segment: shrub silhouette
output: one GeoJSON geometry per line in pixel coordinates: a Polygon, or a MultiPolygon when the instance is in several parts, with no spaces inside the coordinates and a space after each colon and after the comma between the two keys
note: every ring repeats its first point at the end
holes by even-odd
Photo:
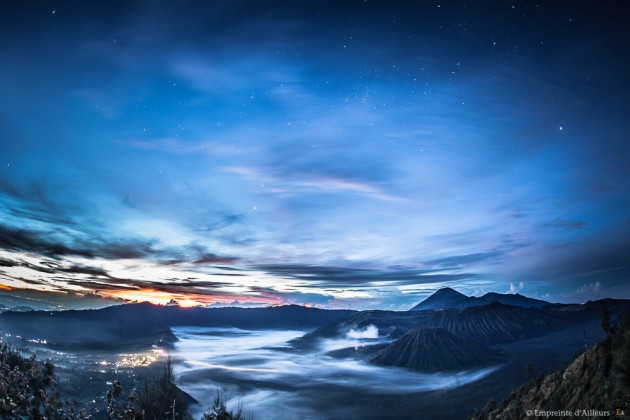
{"type": "Polygon", "coordinates": [[[78,403],[74,401],[63,401],[56,390],[53,377],[54,367],[50,362],[44,362],[42,368],[35,357],[26,358],[16,349],[10,346],[4,341],[0,339],[0,417],[5,418],[58,419],[87,418],[87,413],[83,410],[78,412],[76,408],[78,403]]]}
{"type": "Polygon", "coordinates": [[[193,419],[187,410],[188,403],[184,398],[182,393],[176,386],[174,381],[172,361],[170,355],[164,365],[163,374],[151,381],[146,381],[139,394],[134,387],[125,398],[123,388],[119,381],[113,381],[111,389],[107,392],[106,401],[107,413],[110,419],[123,419],[127,420],[144,419],[165,419],[182,420],[193,419]]]}
{"type": "Polygon", "coordinates": [[[202,415],[202,420],[253,420],[253,414],[245,415],[241,404],[239,404],[236,412],[227,409],[227,406],[225,397],[217,388],[217,394],[211,407],[207,412],[202,415]]]}

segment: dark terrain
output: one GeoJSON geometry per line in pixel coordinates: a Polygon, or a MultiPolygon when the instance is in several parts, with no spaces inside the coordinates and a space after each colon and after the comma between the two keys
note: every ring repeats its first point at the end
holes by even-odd
{"type": "Polygon", "coordinates": [[[244,330],[301,330],[309,332],[291,342],[291,348],[277,350],[286,353],[297,352],[305,354],[316,353],[325,340],[345,340],[372,331],[378,336],[372,341],[365,339],[360,347],[348,347],[328,352],[327,356],[423,373],[472,371],[489,367],[491,372],[474,382],[438,391],[384,394],[354,391],[350,388],[316,387],[300,391],[322,401],[317,412],[331,418],[463,418],[472,411],[482,409],[490,398],[500,400],[527,381],[532,371],[544,374],[559,368],[580,352],[607,337],[601,321],[604,313],[616,326],[630,306],[630,301],[608,299],[577,305],[554,304],[517,295],[486,294],[481,298],[467,297],[451,289],[442,289],[409,311],[331,311],[293,306],[274,307],[258,309],[226,308],[182,308],[175,306],[155,306],[147,303],[120,305],[98,310],[9,312],[0,314],[0,329],[28,340],[46,340],[46,348],[79,351],[147,349],[156,344],[170,349],[177,340],[170,328],[185,326],[238,328],[244,330]]]}
{"type": "MultiPolygon", "coordinates": [[[[489,419],[524,419],[539,411],[560,411],[570,412],[574,416],[584,418],[618,417],[630,415],[630,311],[623,320],[614,326],[610,320],[604,319],[602,323],[606,332],[606,338],[601,342],[583,351],[567,366],[546,376],[531,372],[530,381],[511,393],[499,404],[490,400],[483,410],[477,411],[470,417],[474,420],[489,419]]],[[[563,413],[561,417],[570,417],[563,413]]]]}
{"type": "Polygon", "coordinates": [[[383,366],[393,366],[407,368],[427,372],[457,372],[492,365],[501,361],[502,357],[500,353],[478,344],[457,336],[442,328],[417,328],[411,330],[386,348],[380,351],[371,359],[372,363],[383,366]]]}
{"type": "Polygon", "coordinates": [[[96,310],[43,311],[17,312],[11,311],[0,314],[0,331],[19,335],[28,339],[46,340],[49,346],[62,349],[83,350],[105,349],[114,350],[126,350],[147,348],[156,343],[169,347],[176,339],[169,328],[179,326],[224,327],[233,327],[245,329],[306,329],[319,327],[349,316],[355,311],[339,310],[331,311],[294,305],[263,308],[183,308],[176,306],[158,306],[148,303],[138,303],[113,306],[96,310]]]}

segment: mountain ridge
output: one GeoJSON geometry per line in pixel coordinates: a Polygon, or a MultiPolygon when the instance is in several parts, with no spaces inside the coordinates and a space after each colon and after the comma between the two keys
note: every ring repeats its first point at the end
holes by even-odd
{"type": "Polygon", "coordinates": [[[549,302],[524,296],[518,293],[512,294],[507,293],[503,294],[495,292],[489,292],[479,297],[471,296],[467,296],[449,287],[439,289],[427,298],[421,302],[412,307],[410,311],[444,310],[447,309],[462,309],[477,306],[481,306],[497,302],[508,305],[517,306],[525,308],[540,307],[552,304],[549,302]]]}
{"type": "Polygon", "coordinates": [[[85,346],[91,348],[112,348],[117,346],[142,345],[159,340],[172,343],[175,339],[169,328],[179,326],[222,327],[232,327],[245,329],[308,328],[320,327],[356,313],[349,310],[326,310],[295,305],[279,306],[263,308],[184,308],[177,306],[160,306],[144,302],[118,305],[97,309],[54,311],[6,312],[0,314],[0,330],[17,334],[30,338],[44,339],[54,346],[85,346]]]}

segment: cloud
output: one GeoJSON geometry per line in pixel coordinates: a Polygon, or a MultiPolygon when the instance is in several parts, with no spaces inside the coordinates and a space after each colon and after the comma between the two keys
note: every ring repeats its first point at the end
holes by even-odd
{"type": "Polygon", "coordinates": [[[77,265],[67,268],[57,268],[51,272],[59,272],[75,274],[84,274],[93,277],[102,277],[111,278],[107,271],[101,268],[82,266],[77,265]]]}
{"type": "Polygon", "coordinates": [[[216,136],[217,138],[213,140],[207,140],[183,139],[174,137],[164,138],[158,138],[125,141],[125,143],[140,149],[145,150],[157,151],[170,154],[191,155],[205,155],[222,157],[231,156],[238,156],[244,153],[250,153],[257,150],[253,146],[243,142],[243,137],[246,138],[255,134],[246,129],[246,132],[228,133],[216,136]]]}
{"type": "Polygon", "coordinates": [[[99,290],[94,290],[96,291],[91,291],[84,294],[83,297],[86,299],[103,299],[103,296],[101,295],[99,290]]]}
{"type": "Polygon", "coordinates": [[[378,338],[379,334],[378,328],[375,325],[371,324],[362,329],[350,329],[346,334],[347,338],[352,339],[374,339],[378,338]]]}
{"type": "Polygon", "coordinates": [[[304,281],[302,287],[327,287],[338,288],[370,286],[374,283],[383,283],[390,286],[448,282],[462,280],[470,280],[476,278],[478,274],[468,273],[443,273],[431,270],[405,270],[399,271],[351,268],[304,265],[258,265],[252,267],[274,276],[304,281]]]}
{"type": "Polygon", "coordinates": [[[134,291],[151,290],[167,293],[180,294],[195,294],[212,296],[217,295],[221,296],[230,294],[224,289],[234,285],[231,283],[215,281],[196,280],[198,279],[170,281],[160,280],[149,280],[127,279],[109,277],[106,279],[89,279],[83,278],[79,279],[65,278],[63,279],[66,284],[91,289],[105,291],[103,290],[113,291],[136,290],[134,291]]]}
{"type": "Polygon", "coordinates": [[[53,257],[63,255],[77,255],[89,257],[94,255],[88,250],[75,249],[51,240],[45,238],[45,233],[37,233],[18,228],[14,228],[2,225],[0,225],[0,248],[9,250],[30,252],[53,257]]]}
{"type": "Polygon", "coordinates": [[[0,258],[0,267],[12,267],[16,265],[17,264],[13,261],[6,259],[0,258]]]}
{"type": "Polygon", "coordinates": [[[239,260],[239,258],[233,257],[220,256],[212,253],[208,253],[200,252],[196,256],[194,252],[190,254],[182,256],[182,258],[176,259],[171,259],[160,261],[162,264],[167,265],[188,264],[203,265],[230,264],[235,262],[239,260]]]}
{"type": "Polygon", "coordinates": [[[436,266],[442,268],[453,268],[461,266],[466,266],[482,262],[494,261],[505,255],[505,252],[495,251],[489,252],[460,255],[430,260],[424,263],[429,266],[436,266]]]}
{"type": "Polygon", "coordinates": [[[587,222],[574,220],[567,220],[558,218],[553,220],[553,221],[541,224],[542,228],[558,229],[563,231],[568,232],[574,231],[582,229],[587,226],[587,222]]]}
{"type": "Polygon", "coordinates": [[[253,182],[267,184],[267,191],[274,193],[287,195],[305,193],[352,193],[362,195],[380,201],[395,201],[402,202],[406,199],[388,193],[381,188],[368,182],[349,179],[328,175],[304,172],[289,174],[285,176],[275,175],[271,174],[266,171],[259,168],[238,166],[225,167],[226,172],[232,173],[240,175],[253,182]]]}
{"type": "MultiPolygon", "coordinates": [[[[76,256],[88,258],[96,258],[116,260],[121,259],[150,259],[167,265],[188,263],[197,265],[228,264],[234,263],[239,258],[233,257],[221,256],[208,252],[204,247],[193,244],[177,247],[160,247],[157,240],[152,240],[132,238],[121,239],[92,237],[85,239],[69,238],[65,245],[61,239],[49,237],[53,234],[45,231],[37,232],[0,225],[0,249],[21,252],[25,252],[57,259],[66,256],[76,256]]],[[[55,271],[60,271],[80,273],[90,268],[84,267],[72,267],[59,270],[55,267],[55,271]]],[[[29,267],[41,271],[48,272],[46,267],[29,267]]],[[[87,272],[83,274],[97,274],[87,272]]]]}
{"type": "Polygon", "coordinates": [[[230,302],[216,302],[205,306],[212,308],[236,307],[252,308],[257,308],[269,306],[269,303],[265,302],[243,302],[238,300],[234,300],[230,302]]]}
{"type": "Polygon", "coordinates": [[[508,293],[515,294],[513,293],[517,293],[521,291],[525,288],[525,286],[524,282],[519,282],[518,284],[512,283],[509,284],[509,285],[508,293]]]}
{"type": "Polygon", "coordinates": [[[600,282],[598,280],[597,282],[585,284],[577,288],[576,292],[579,293],[588,293],[600,290],[602,286],[600,282]]]}
{"type": "Polygon", "coordinates": [[[108,242],[101,242],[94,238],[84,240],[72,238],[67,240],[75,242],[63,244],[63,240],[51,237],[52,233],[43,231],[37,232],[0,225],[0,248],[15,251],[24,251],[51,257],[71,256],[92,257],[98,257],[112,259],[126,259],[141,258],[161,253],[154,247],[155,241],[145,241],[137,239],[119,240],[112,240],[108,242]]]}

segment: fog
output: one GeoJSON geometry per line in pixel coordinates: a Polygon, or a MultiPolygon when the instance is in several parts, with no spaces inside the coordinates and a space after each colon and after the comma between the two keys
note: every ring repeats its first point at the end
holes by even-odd
{"type": "MultiPolygon", "coordinates": [[[[328,351],[345,348],[357,349],[361,346],[385,342],[379,337],[376,327],[370,326],[363,331],[350,331],[345,338],[321,341],[316,351],[308,353],[294,350],[287,342],[304,335],[305,331],[249,331],[230,328],[202,328],[188,327],[174,328],[173,332],[179,338],[175,352],[175,372],[179,386],[203,404],[192,409],[199,414],[208,408],[218,389],[227,397],[229,407],[237,407],[240,402],[246,411],[252,410],[256,419],[276,418],[319,417],[342,412],[334,406],[344,405],[347,399],[377,399],[381,396],[402,395],[454,388],[478,380],[492,372],[494,368],[451,374],[423,374],[402,369],[373,366],[363,361],[350,358],[336,358],[326,355],[328,351]]],[[[374,414],[366,407],[362,410],[359,403],[359,408],[354,407],[352,413],[344,413],[355,417],[369,417],[374,414]]]]}
{"type": "Polygon", "coordinates": [[[350,330],[347,334],[347,338],[359,339],[364,338],[368,339],[372,338],[373,339],[378,338],[378,328],[374,325],[368,325],[365,329],[361,330],[350,329],[350,330]]]}

